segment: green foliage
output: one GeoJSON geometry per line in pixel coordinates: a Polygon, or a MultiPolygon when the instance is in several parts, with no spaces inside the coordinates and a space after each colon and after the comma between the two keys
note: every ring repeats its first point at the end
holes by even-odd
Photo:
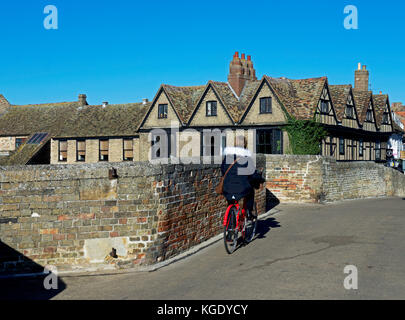
{"type": "Polygon", "coordinates": [[[314,120],[300,120],[294,119],[290,117],[287,124],[284,129],[286,130],[289,136],[290,144],[290,153],[298,155],[316,155],[320,153],[320,144],[327,134],[327,132],[322,125],[314,120]]]}

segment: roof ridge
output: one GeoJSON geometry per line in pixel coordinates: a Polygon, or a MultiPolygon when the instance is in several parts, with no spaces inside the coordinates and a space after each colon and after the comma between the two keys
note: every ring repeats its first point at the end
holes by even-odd
{"type": "Polygon", "coordinates": [[[15,107],[25,107],[42,106],[56,106],[70,104],[75,104],[79,102],[77,101],[68,101],[64,102],[52,102],[48,103],[32,104],[26,104],[20,105],[10,104],[10,106],[15,107]]]}

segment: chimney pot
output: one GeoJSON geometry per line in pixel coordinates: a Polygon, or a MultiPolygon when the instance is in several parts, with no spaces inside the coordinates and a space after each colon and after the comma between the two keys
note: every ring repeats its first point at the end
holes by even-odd
{"type": "Polygon", "coordinates": [[[366,70],[366,65],[363,65],[362,68],[362,70],[366,70]]]}
{"type": "Polygon", "coordinates": [[[239,58],[239,53],[236,51],[234,55],[235,58],[239,58]]]}
{"type": "Polygon", "coordinates": [[[108,105],[108,102],[104,101],[106,102],[102,102],[102,106],[104,107],[108,105]]]}
{"type": "Polygon", "coordinates": [[[358,70],[361,70],[361,63],[359,61],[358,66],[358,70]]]}
{"type": "Polygon", "coordinates": [[[249,61],[251,61],[251,56],[249,54],[247,57],[248,62],[249,61]]]}
{"type": "Polygon", "coordinates": [[[143,104],[145,104],[149,101],[148,100],[147,98],[143,98],[142,101],[143,104]]]}
{"type": "Polygon", "coordinates": [[[86,94],[80,94],[79,93],[78,100],[81,106],[82,105],[86,105],[88,104],[86,98],[87,98],[86,94]]]}
{"type": "Polygon", "coordinates": [[[228,80],[229,84],[232,88],[238,97],[239,97],[245,85],[246,81],[253,80],[257,80],[251,59],[251,56],[248,56],[248,60],[245,60],[245,55],[243,52],[240,60],[238,56],[238,52],[235,52],[233,59],[230,64],[230,71],[228,76],[228,80]]]}

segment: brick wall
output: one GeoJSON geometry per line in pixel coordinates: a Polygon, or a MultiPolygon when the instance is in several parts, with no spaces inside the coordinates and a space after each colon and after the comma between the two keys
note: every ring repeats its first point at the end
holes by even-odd
{"type": "MultiPolygon", "coordinates": [[[[0,273],[32,271],[35,266],[54,265],[68,269],[110,264],[123,268],[144,264],[150,264],[167,259],[222,232],[222,216],[226,207],[224,199],[213,192],[220,176],[219,164],[189,164],[153,165],[149,163],[120,162],[91,164],[0,167],[0,273]],[[108,256],[114,247],[118,258],[114,259],[108,256]],[[116,170],[117,177],[108,173],[113,166],[116,170]],[[3,251],[4,246],[11,250],[3,251]]],[[[266,186],[256,192],[256,198],[259,214],[266,211],[266,201],[276,198],[282,202],[317,202],[380,196],[405,196],[405,176],[395,170],[370,162],[337,162],[330,157],[282,155],[270,155],[257,157],[257,167],[266,173],[266,186]]]]}
{"type": "Polygon", "coordinates": [[[266,187],[272,195],[282,202],[313,202],[320,197],[322,186],[322,163],[324,158],[320,156],[315,156],[275,155],[266,155],[266,187]]]}
{"type": "MultiPolygon", "coordinates": [[[[213,192],[220,178],[219,165],[185,165],[181,164],[164,166],[147,163],[106,163],[71,165],[25,166],[0,168],[0,248],[5,245],[15,253],[3,255],[0,259],[0,273],[15,272],[31,272],[35,266],[55,265],[59,268],[78,268],[110,263],[122,268],[130,267],[141,264],[151,264],[171,257],[222,232],[221,219],[227,203],[213,192]],[[109,170],[113,166],[116,170],[118,178],[109,179],[109,170]],[[112,259],[109,254],[115,247],[118,258],[112,259]]],[[[257,193],[256,198],[260,214],[265,211],[265,190],[263,186],[257,193]]],[[[265,166],[265,157],[258,157],[257,166],[263,171],[265,166]]]]}
{"type": "Polygon", "coordinates": [[[366,161],[346,162],[338,162],[334,159],[330,157],[315,156],[281,155],[266,155],[266,186],[270,193],[282,202],[322,202],[371,197],[388,196],[405,196],[405,175],[391,168],[385,167],[381,164],[366,161]]]}

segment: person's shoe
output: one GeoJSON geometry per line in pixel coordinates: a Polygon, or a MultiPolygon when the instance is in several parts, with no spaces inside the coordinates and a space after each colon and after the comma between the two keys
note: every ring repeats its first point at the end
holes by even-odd
{"type": "Polygon", "coordinates": [[[247,218],[249,219],[247,220],[253,220],[258,217],[254,215],[249,211],[251,210],[247,210],[248,214],[247,218]]]}

